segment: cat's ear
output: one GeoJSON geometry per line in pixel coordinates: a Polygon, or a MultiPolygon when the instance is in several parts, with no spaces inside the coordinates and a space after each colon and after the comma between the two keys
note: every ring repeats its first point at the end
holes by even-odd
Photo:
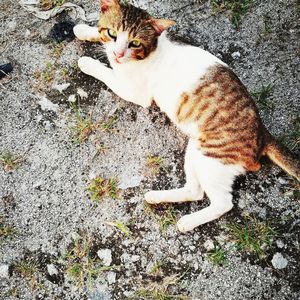
{"type": "Polygon", "coordinates": [[[172,26],[176,24],[176,22],[172,20],[166,19],[151,19],[146,22],[149,23],[150,23],[156,31],[159,36],[163,31],[172,26]]]}
{"type": "Polygon", "coordinates": [[[120,5],[119,0],[100,0],[100,4],[101,12],[103,13],[110,9],[111,7],[118,6],[120,5]]]}

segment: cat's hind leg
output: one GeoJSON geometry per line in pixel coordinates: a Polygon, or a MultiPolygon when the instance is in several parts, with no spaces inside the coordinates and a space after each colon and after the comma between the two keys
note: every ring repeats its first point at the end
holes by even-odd
{"type": "Polygon", "coordinates": [[[79,24],[75,26],[74,25],[73,31],[75,35],[78,39],[83,41],[98,42],[100,41],[101,37],[97,27],[92,27],[85,24],[79,24]]]}
{"type": "Polygon", "coordinates": [[[182,232],[186,232],[191,230],[198,226],[219,218],[222,215],[231,210],[233,206],[232,199],[232,187],[235,177],[244,173],[244,169],[238,165],[225,165],[215,159],[204,156],[199,150],[195,150],[199,153],[195,157],[194,165],[198,165],[197,172],[197,176],[204,190],[210,201],[210,205],[200,211],[181,217],[177,223],[178,229],[182,232]]]}
{"type": "Polygon", "coordinates": [[[149,203],[153,204],[164,203],[195,201],[202,199],[204,195],[203,191],[198,180],[193,159],[193,150],[191,147],[190,143],[189,143],[186,150],[185,159],[185,163],[184,168],[186,176],[186,183],[183,188],[167,190],[150,191],[145,194],[145,200],[149,203]]]}

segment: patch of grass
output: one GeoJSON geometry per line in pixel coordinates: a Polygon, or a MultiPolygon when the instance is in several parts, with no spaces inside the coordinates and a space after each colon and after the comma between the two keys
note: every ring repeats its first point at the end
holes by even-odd
{"type": "Polygon", "coordinates": [[[146,212],[151,214],[158,221],[160,225],[160,229],[162,232],[166,231],[169,226],[171,225],[175,225],[177,221],[177,218],[178,210],[174,208],[174,206],[169,204],[161,205],[151,205],[146,204],[145,209],[146,212]]]}
{"type": "Polygon", "coordinates": [[[272,84],[267,84],[269,85],[262,85],[261,88],[251,93],[251,94],[257,101],[257,102],[263,109],[272,110],[274,109],[274,105],[269,99],[272,94],[274,87],[272,84]]]}
{"type": "Polygon", "coordinates": [[[157,175],[162,167],[163,167],[163,162],[161,158],[161,157],[150,154],[148,154],[147,157],[146,162],[146,166],[150,171],[152,175],[157,175]]]}
{"type": "Polygon", "coordinates": [[[101,177],[97,177],[92,180],[92,181],[87,190],[89,191],[91,195],[91,199],[95,201],[99,201],[103,199],[105,197],[109,197],[115,199],[118,197],[118,193],[119,191],[117,187],[117,180],[114,178],[105,179],[101,177]]]}
{"type": "Polygon", "coordinates": [[[63,50],[65,48],[66,44],[63,42],[53,42],[51,45],[51,53],[52,57],[54,57],[56,59],[60,58],[63,50]]]}
{"type": "Polygon", "coordinates": [[[65,0],[39,0],[39,5],[42,10],[48,10],[58,6],[60,6],[64,4],[65,0]]]}
{"type": "Polygon", "coordinates": [[[92,122],[91,117],[83,117],[79,109],[75,108],[75,124],[72,128],[74,135],[73,141],[80,144],[86,141],[91,134],[94,133],[98,125],[92,122]]]}
{"type": "Polygon", "coordinates": [[[32,262],[21,261],[21,262],[16,263],[13,268],[16,273],[26,280],[30,287],[31,288],[34,290],[38,288],[41,288],[42,286],[38,281],[38,268],[36,264],[32,262]]]}
{"type": "Polygon", "coordinates": [[[18,165],[24,160],[19,156],[15,155],[10,152],[2,152],[4,153],[0,153],[0,162],[3,166],[5,171],[12,171],[18,167],[18,165]]]}
{"type": "Polygon", "coordinates": [[[3,217],[0,217],[0,239],[4,239],[5,238],[10,237],[16,233],[15,229],[11,226],[6,225],[4,221],[3,217]]]}
{"type": "Polygon", "coordinates": [[[237,30],[240,26],[242,15],[246,14],[251,8],[254,5],[255,1],[253,0],[212,0],[211,3],[213,14],[218,14],[228,10],[231,16],[231,21],[237,30]]]}
{"type": "Polygon", "coordinates": [[[264,15],[263,19],[264,23],[264,32],[265,34],[269,34],[272,33],[271,23],[271,19],[268,15],[264,15]]]}
{"type": "Polygon", "coordinates": [[[110,116],[106,121],[104,121],[100,122],[101,126],[101,128],[105,131],[112,131],[114,128],[117,122],[117,116],[115,115],[110,116]]]}
{"type": "Polygon", "coordinates": [[[227,256],[227,252],[219,246],[215,246],[213,250],[210,253],[209,251],[208,257],[211,262],[215,265],[219,265],[220,266],[225,264],[226,262],[227,256]]]}
{"type": "Polygon", "coordinates": [[[5,295],[7,297],[20,298],[20,296],[19,291],[17,287],[11,287],[13,288],[9,289],[5,295]]]}
{"type": "Polygon", "coordinates": [[[229,224],[227,227],[231,236],[235,242],[237,249],[254,253],[261,259],[266,256],[266,251],[272,247],[273,240],[277,233],[273,227],[269,223],[265,223],[258,220],[255,217],[247,216],[244,224],[229,224]]]}
{"type": "Polygon", "coordinates": [[[141,299],[162,300],[188,300],[187,296],[181,295],[171,294],[169,291],[170,287],[174,286],[178,283],[180,279],[177,274],[169,276],[165,276],[162,281],[158,282],[152,282],[146,286],[138,290],[135,294],[131,299],[138,299],[143,300],[141,299]]]}
{"type": "Polygon", "coordinates": [[[130,230],[125,224],[120,221],[116,221],[112,222],[107,222],[105,223],[116,228],[124,234],[127,238],[131,238],[131,234],[130,230]]]}
{"type": "Polygon", "coordinates": [[[66,271],[69,277],[74,281],[80,286],[83,286],[86,281],[90,285],[93,279],[97,277],[100,274],[105,271],[111,270],[117,268],[114,266],[102,266],[100,260],[96,256],[92,254],[93,239],[90,236],[82,235],[76,239],[73,244],[65,255],[66,265],[66,271]]]}
{"type": "Polygon", "coordinates": [[[158,276],[162,275],[162,266],[165,264],[161,261],[155,261],[155,262],[152,267],[150,271],[150,274],[154,276],[158,276]]]}

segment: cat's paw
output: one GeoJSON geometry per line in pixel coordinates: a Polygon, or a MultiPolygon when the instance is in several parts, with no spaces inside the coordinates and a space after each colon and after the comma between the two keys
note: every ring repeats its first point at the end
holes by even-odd
{"type": "Polygon", "coordinates": [[[87,33],[89,30],[90,26],[89,26],[85,24],[79,24],[75,26],[74,25],[73,31],[76,37],[80,40],[86,40],[87,38],[87,33]]]}
{"type": "Polygon", "coordinates": [[[144,197],[145,197],[146,202],[152,204],[156,204],[161,203],[160,191],[150,191],[146,193],[145,193],[144,197]]]}
{"type": "Polygon", "coordinates": [[[182,217],[177,221],[177,227],[180,232],[184,233],[192,230],[196,227],[193,221],[193,219],[190,215],[186,215],[182,217]]]}
{"type": "Polygon", "coordinates": [[[81,71],[86,74],[91,75],[93,75],[95,70],[97,70],[101,64],[100,62],[96,60],[91,58],[92,57],[82,56],[78,61],[78,65],[81,71]]]}

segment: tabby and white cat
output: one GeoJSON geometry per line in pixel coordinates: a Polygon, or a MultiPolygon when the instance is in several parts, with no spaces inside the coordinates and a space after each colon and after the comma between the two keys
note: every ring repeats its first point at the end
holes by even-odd
{"type": "Polygon", "coordinates": [[[189,138],[185,156],[185,165],[186,183],[183,188],[163,191],[150,191],[145,194],[145,198],[148,203],[177,202],[194,201],[202,199],[205,192],[210,201],[210,205],[202,210],[182,217],[176,224],[181,232],[187,232],[200,225],[215,219],[232,209],[232,185],[235,177],[248,171],[258,171],[261,166],[259,159],[265,155],[287,172],[300,180],[300,164],[298,158],[276,142],[263,125],[254,102],[242,83],[228,66],[218,58],[199,48],[187,45],[182,45],[172,42],[167,38],[165,30],[176,23],[170,20],[153,18],[145,11],[132,5],[123,3],[118,0],[101,0],[100,5],[102,14],[97,29],[83,24],[74,27],[74,32],[78,39],[103,43],[112,69],[89,57],[81,57],[77,63],[83,72],[104,82],[112,91],[125,100],[148,108],[154,101],[189,138]]]}

